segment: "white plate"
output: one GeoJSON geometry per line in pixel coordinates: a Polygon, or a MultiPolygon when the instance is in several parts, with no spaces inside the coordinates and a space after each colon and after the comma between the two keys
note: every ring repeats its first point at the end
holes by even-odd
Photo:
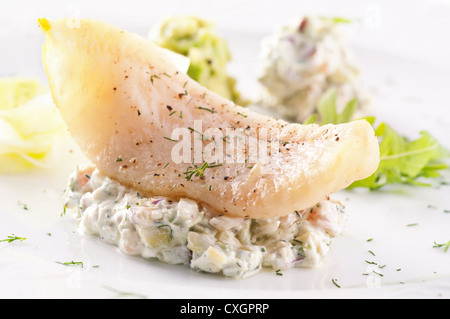
{"type": "MultiPolygon", "coordinates": [[[[281,277],[273,271],[264,271],[248,279],[236,280],[198,273],[182,266],[171,266],[137,257],[126,256],[115,247],[104,243],[100,239],[77,234],[73,217],[68,215],[61,216],[63,209],[62,193],[69,175],[83,159],[77,148],[69,140],[61,142],[57,152],[57,162],[52,170],[0,177],[0,240],[12,234],[28,238],[22,242],[0,243],[0,298],[115,298],[119,297],[176,298],[437,298],[450,298],[450,253],[434,247],[434,243],[444,243],[450,240],[450,209],[450,185],[442,185],[426,188],[399,186],[375,192],[361,190],[339,192],[333,196],[342,200],[350,216],[347,231],[335,240],[323,264],[317,269],[287,269],[281,277]],[[68,261],[82,262],[83,266],[66,266],[59,263],[68,261]],[[25,203],[29,210],[22,209],[25,203]]],[[[439,59],[433,62],[416,53],[407,56],[403,51],[370,47],[367,38],[373,30],[358,35],[353,47],[362,63],[367,86],[375,93],[374,114],[411,138],[416,138],[419,130],[428,130],[449,149],[450,115],[448,104],[448,86],[450,82],[450,72],[439,59]],[[357,42],[363,36],[365,40],[357,42]]],[[[253,29],[237,31],[231,25],[221,25],[230,44],[234,59],[230,69],[240,79],[240,85],[245,92],[253,92],[256,87],[254,79],[255,70],[254,57],[258,52],[260,39],[270,28],[257,32],[253,29]]],[[[25,35],[3,36],[9,39],[9,49],[1,52],[2,75],[43,75],[39,59],[39,48],[42,36],[32,32],[25,35]]],[[[450,175],[447,170],[442,180],[450,182],[450,175]]],[[[280,8],[278,16],[287,9],[280,8]]]]}

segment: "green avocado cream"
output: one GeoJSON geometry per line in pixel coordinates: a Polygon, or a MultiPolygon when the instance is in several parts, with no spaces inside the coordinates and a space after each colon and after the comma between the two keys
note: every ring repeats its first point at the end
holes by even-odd
{"type": "Polygon", "coordinates": [[[236,89],[236,80],[227,73],[226,67],[231,58],[230,52],[226,41],[220,37],[214,25],[207,21],[192,16],[182,17],[174,16],[166,19],[152,29],[150,35],[151,40],[160,46],[168,49],[183,55],[190,59],[190,65],[187,73],[190,77],[209,89],[228,99],[242,105],[239,92],[236,89]]]}

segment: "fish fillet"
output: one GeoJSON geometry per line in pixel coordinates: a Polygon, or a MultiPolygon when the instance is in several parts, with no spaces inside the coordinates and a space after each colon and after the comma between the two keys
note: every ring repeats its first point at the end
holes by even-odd
{"type": "Polygon", "coordinates": [[[42,52],[43,61],[54,101],[76,143],[101,172],[114,180],[147,196],[158,195],[176,198],[187,197],[202,203],[226,215],[259,218],[268,218],[286,215],[296,210],[306,209],[357,180],[368,177],[377,169],[379,161],[378,141],[370,124],[365,119],[338,125],[304,125],[289,123],[253,112],[237,105],[200,85],[178,69],[161,48],[144,38],[100,21],[82,19],[76,28],[65,19],[50,20],[41,19],[39,24],[46,37],[42,52]],[[193,150],[181,163],[178,155],[188,153],[181,146],[189,142],[193,150]],[[222,158],[210,156],[214,161],[202,159],[202,154],[219,154],[223,150],[222,158]],[[196,146],[201,146],[200,158],[193,153],[196,146]],[[173,134],[178,130],[184,132],[178,136],[173,134]],[[228,154],[239,149],[243,152],[228,154]]]}

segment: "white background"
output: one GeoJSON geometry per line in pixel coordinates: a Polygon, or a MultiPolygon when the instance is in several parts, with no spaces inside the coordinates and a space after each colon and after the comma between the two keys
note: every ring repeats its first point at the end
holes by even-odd
{"type": "MultiPolygon", "coordinates": [[[[93,238],[75,235],[70,218],[61,218],[61,191],[77,162],[75,158],[62,156],[64,164],[48,172],[16,176],[0,176],[0,237],[4,238],[11,233],[28,238],[24,243],[0,244],[0,297],[115,297],[114,291],[106,286],[122,291],[130,291],[150,297],[306,298],[311,297],[448,297],[450,293],[450,254],[432,247],[434,241],[441,243],[450,240],[450,215],[442,212],[450,208],[449,187],[427,188],[397,187],[392,191],[339,193],[336,197],[345,201],[350,218],[348,233],[334,242],[326,263],[319,269],[286,271],[282,277],[267,272],[244,281],[229,281],[192,272],[182,267],[174,267],[127,256],[93,238]],[[369,271],[365,258],[385,263],[384,278],[371,276],[375,284],[360,274],[369,271]],[[84,269],[60,266],[55,261],[83,260],[84,269]],[[27,203],[31,210],[25,211],[17,205],[18,200],[27,203]],[[343,289],[337,289],[331,282],[337,278],[343,289]],[[376,253],[376,257],[366,253],[370,249],[376,253]],[[417,222],[417,227],[404,227],[417,222]],[[374,241],[369,244],[366,240],[372,237],[374,241]]],[[[337,1],[237,0],[131,1],[22,1],[2,1],[0,16],[0,76],[38,76],[45,80],[39,52],[44,38],[37,26],[37,18],[86,17],[101,19],[145,36],[153,24],[166,15],[191,14],[215,21],[219,30],[229,41],[233,57],[232,72],[237,75],[244,93],[254,84],[255,57],[258,53],[260,39],[285,22],[306,14],[346,17],[357,21],[351,43],[362,63],[364,79],[375,96],[374,113],[411,138],[415,138],[420,130],[428,130],[444,145],[450,149],[450,105],[448,94],[450,83],[450,5],[448,1],[337,1]]]]}
{"type": "MultiPolygon", "coordinates": [[[[350,1],[320,0],[316,1],[288,0],[190,0],[140,1],[134,0],[120,1],[116,0],[108,1],[91,0],[73,1],[55,1],[43,0],[37,1],[15,0],[2,3],[0,14],[0,38],[9,39],[20,34],[29,35],[30,43],[24,43],[22,49],[36,50],[36,37],[39,32],[36,21],[40,17],[54,18],[65,17],[91,17],[104,20],[144,35],[159,18],[173,14],[192,14],[209,19],[217,23],[218,28],[243,32],[257,32],[265,34],[272,32],[275,27],[289,20],[304,14],[315,14],[347,17],[359,21],[359,27],[354,39],[359,45],[433,62],[450,67],[450,45],[448,39],[448,33],[450,29],[450,0],[416,0],[350,1]]],[[[4,73],[9,63],[1,59],[0,64],[0,72],[4,73]]],[[[1,45],[3,52],[12,49],[5,40],[1,45]]]]}

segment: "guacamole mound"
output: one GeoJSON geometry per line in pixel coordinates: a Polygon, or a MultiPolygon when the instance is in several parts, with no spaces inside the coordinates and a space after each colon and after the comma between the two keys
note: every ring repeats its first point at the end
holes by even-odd
{"type": "Polygon", "coordinates": [[[232,77],[228,75],[226,68],[227,64],[231,59],[231,55],[226,41],[220,37],[214,25],[210,22],[194,17],[173,16],[164,20],[154,27],[150,32],[149,38],[158,45],[162,47],[183,55],[190,59],[190,65],[187,73],[190,77],[206,87],[222,96],[239,104],[246,104],[241,99],[240,93],[236,89],[236,80],[232,77]]]}

